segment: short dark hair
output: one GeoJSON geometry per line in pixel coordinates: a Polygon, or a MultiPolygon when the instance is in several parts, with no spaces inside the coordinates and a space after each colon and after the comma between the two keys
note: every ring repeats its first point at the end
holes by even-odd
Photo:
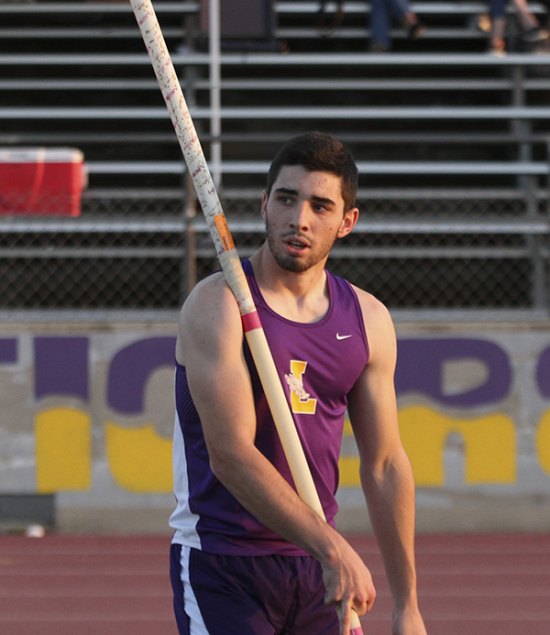
{"type": "Polygon", "coordinates": [[[355,207],[358,183],[358,170],[355,162],[349,150],[342,141],[329,134],[314,131],[290,139],[276,154],[271,164],[267,178],[266,191],[269,197],[273,185],[277,178],[283,166],[301,165],[308,171],[319,171],[328,172],[341,177],[342,195],[344,202],[345,211],[355,207]]]}

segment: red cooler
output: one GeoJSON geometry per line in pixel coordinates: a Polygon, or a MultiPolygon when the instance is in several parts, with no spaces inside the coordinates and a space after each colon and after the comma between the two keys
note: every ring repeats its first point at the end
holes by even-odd
{"type": "Polygon", "coordinates": [[[34,215],[79,216],[81,211],[81,196],[88,183],[82,151],[71,148],[0,148],[0,214],[9,215],[34,215]]]}

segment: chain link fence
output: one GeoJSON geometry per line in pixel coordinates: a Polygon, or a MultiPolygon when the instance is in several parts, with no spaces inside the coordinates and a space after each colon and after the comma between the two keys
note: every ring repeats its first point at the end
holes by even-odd
{"type": "MultiPolygon", "coordinates": [[[[466,166],[466,171],[430,173],[365,171],[358,202],[362,215],[356,231],[336,246],[328,264],[332,270],[375,294],[394,311],[521,311],[525,315],[549,315],[550,275],[548,180],[550,125],[546,113],[532,114],[548,105],[549,56],[523,60],[447,56],[443,64],[440,51],[471,50],[477,38],[454,11],[432,18],[445,27],[443,40],[433,39],[436,56],[384,56],[380,62],[363,52],[366,36],[361,30],[360,47],[339,28],[336,56],[327,55],[327,41],[314,25],[318,7],[312,5],[302,12],[284,2],[278,10],[285,48],[292,55],[226,56],[222,73],[223,108],[241,112],[223,120],[223,162],[268,162],[285,139],[308,128],[333,132],[349,144],[357,161],[374,165],[423,163],[466,166]],[[497,163],[507,169],[484,174],[469,166],[497,163]],[[345,112],[366,107],[370,113],[351,116],[345,112]],[[295,111],[293,118],[278,116],[287,106],[295,111]],[[455,25],[456,36],[450,41],[446,23],[455,25]],[[268,104],[270,117],[253,115],[268,104]],[[536,162],[539,172],[524,171],[536,162]]],[[[33,200],[7,200],[8,185],[0,179],[0,312],[127,311],[135,313],[177,309],[194,283],[218,267],[201,213],[190,222],[180,152],[131,11],[126,3],[74,3],[49,3],[48,11],[2,9],[4,39],[0,43],[1,91],[0,140],[5,147],[79,147],[91,171],[89,189],[84,192],[78,216],[64,215],[75,203],[54,197],[33,200]]],[[[197,4],[182,2],[158,3],[163,29],[202,140],[211,142],[209,69],[202,53],[193,54],[197,4]]],[[[260,169],[252,175],[237,169],[224,173],[223,206],[241,257],[249,256],[264,239],[259,204],[264,178],[260,169]]]]}
{"type": "MultiPolygon", "coordinates": [[[[328,267],[376,295],[392,309],[455,310],[548,310],[548,286],[550,282],[550,242],[546,200],[538,201],[536,215],[527,214],[524,199],[475,196],[471,193],[445,195],[382,197],[363,192],[360,197],[361,222],[353,233],[335,246],[328,267]]],[[[60,310],[156,310],[177,309],[194,283],[218,267],[210,237],[200,212],[194,221],[187,218],[184,190],[157,191],[84,193],[80,217],[0,215],[0,311],[60,310]]],[[[224,206],[241,258],[250,255],[263,241],[263,226],[259,213],[260,192],[225,200],[224,206]]]]}

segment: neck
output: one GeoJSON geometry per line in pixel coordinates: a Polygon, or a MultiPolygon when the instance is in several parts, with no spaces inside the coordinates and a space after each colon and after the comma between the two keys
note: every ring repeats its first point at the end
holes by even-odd
{"type": "Polygon", "coordinates": [[[255,275],[256,281],[265,300],[272,310],[286,318],[299,322],[314,322],[320,320],[325,314],[329,306],[328,286],[323,262],[304,272],[294,272],[283,269],[272,256],[268,246],[264,244],[250,259],[255,275]]]}

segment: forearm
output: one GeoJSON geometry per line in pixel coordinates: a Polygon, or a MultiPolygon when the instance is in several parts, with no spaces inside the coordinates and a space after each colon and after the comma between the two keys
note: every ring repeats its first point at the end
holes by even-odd
{"type": "Polygon", "coordinates": [[[393,459],[380,469],[362,470],[361,476],[363,488],[366,498],[373,527],[382,555],[396,610],[417,605],[416,576],[414,549],[414,531],[415,515],[414,484],[411,467],[404,451],[400,451],[393,459]]]}
{"type": "Polygon", "coordinates": [[[229,452],[224,455],[217,455],[212,460],[212,467],[215,474],[220,481],[247,510],[263,524],[280,535],[285,539],[303,549],[322,562],[333,558],[334,543],[337,539],[334,532],[319,515],[301,500],[295,491],[273,466],[254,446],[250,445],[247,449],[239,448],[238,456],[234,456],[229,452]]]}

